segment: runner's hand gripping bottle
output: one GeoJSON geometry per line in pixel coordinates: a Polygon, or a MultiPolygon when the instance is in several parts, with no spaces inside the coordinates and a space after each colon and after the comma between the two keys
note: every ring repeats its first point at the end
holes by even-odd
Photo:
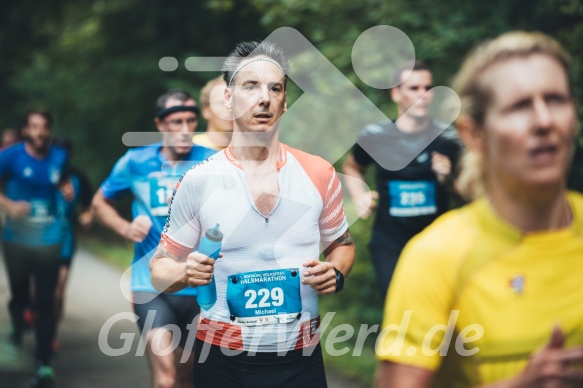
{"type": "MultiPolygon", "coordinates": [[[[222,244],[223,234],[219,229],[219,223],[213,228],[208,229],[200,242],[198,252],[211,258],[218,259],[222,244]]],[[[210,284],[203,286],[198,286],[196,295],[199,306],[205,310],[208,310],[213,307],[217,299],[215,278],[213,277],[210,284]]]]}

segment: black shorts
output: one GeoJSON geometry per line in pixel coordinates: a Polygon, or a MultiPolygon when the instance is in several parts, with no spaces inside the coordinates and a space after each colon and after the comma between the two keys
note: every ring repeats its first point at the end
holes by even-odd
{"type": "Polygon", "coordinates": [[[236,352],[234,356],[232,351],[226,349],[224,353],[221,347],[208,344],[197,338],[195,342],[194,384],[195,388],[229,388],[238,387],[261,388],[291,388],[295,387],[308,388],[326,388],[327,386],[321,348],[319,344],[312,349],[289,350],[284,356],[277,353],[260,353],[236,352]]]}
{"type": "Polygon", "coordinates": [[[142,333],[146,330],[163,327],[167,325],[176,325],[180,331],[180,338],[178,343],[180,347],[184,348],[189,336],[193,339],[196,335],[196,330],[191,328],[196,327],[198,318],[197,317],[200,312],[200,308],[194,296],[178,296],[161,293],[155,297],[156,293],[142,292],[134,292],[132,305],[135,313],[138,317],[137,323],[142,333]],[[139,302],[151,298],[155,296],[152,300],[144,303],[139,302]],[[150,318],[147,317],[150,313],[150,318]],[[148,323],[147,327],[144,326],[148,323]]]}

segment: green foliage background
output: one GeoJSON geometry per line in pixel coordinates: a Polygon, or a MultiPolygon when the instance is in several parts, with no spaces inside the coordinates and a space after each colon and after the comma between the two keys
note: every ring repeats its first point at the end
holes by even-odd
{"type": "MultiPolygon", "coordinates": [[[[152,122],[156,97],[167,88],[182,87],[197,95],[204,82],[218,74],[188,72],[182,64],[188,56],[225,56],[238,41],[264,38],[280,26],[295,27],[305,36],[372,101],[390,116],[394,114],[387,92],[371,88],[362,83],[354,73],[351,62],[351,47],[360,33],[375,25],[391,25],[400,29],[411,38],[418,56],[432,65],[436,84],[447,85],[468,50],[477,43],[506,31],[518,29],[542,31],[555,37],[563,43],[574,59],[573,76],[574,93],[579,100],[583,98],[581,63],[583,51],[583,5],[580,0],[492,0],[487,2],[472,0],[364,0],[357,2],[330,0],[323,2],[308,0],[251,0],[245,3],[232,0],[175,0],[171,1],[105,0],[23,0],[0,3],[0,126],[17,127],[19,115],[29,106],[45,106],[55,115],[55,133],[71,138],[76,146],[73,164],[84,167],[97,187],[126,148],[120,140],[124,132],[155,130],[152,122]],[[164,73],[158,68],[158,60],[165,56],[177,57],[180,64],[177,71],[164,73]]],[[[357,262],[343,293],[322,299],[322,310],[338,313],[332,324],[349,323],[357,329],[363,323],[371,325],[380,323],[382,303],[377,293],[366,247],[370,232],[371,220],[359,220],[351,227],[358,249],[357,262]]],[[[329,357],[329,364],[371,382],[374,371],[373,335],[362,357],[329,357]]],[[[570,186],[583,191],[583,155],[578,148],[570,181],[570,186]]],[[[297,97],[301,91],[292,89],[291,100],[297,97]]]]}

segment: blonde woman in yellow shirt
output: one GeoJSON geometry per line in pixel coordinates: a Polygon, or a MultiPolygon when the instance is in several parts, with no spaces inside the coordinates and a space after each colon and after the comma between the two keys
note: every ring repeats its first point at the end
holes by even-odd
{"type": "Polygon", "coordinates": [[[572,157],[578,128],[575,102],[569,82],[569,58],[558,43],[550,37],[537,33],[511,32],[479,46],[465,61],[453,84],[462,101],[462,113],[457,122],[459,135],[467,148],[458,188],[474,200],[470,205],[444,215],[410,242],[403,252],[388,294],[383,330],[377,342],[377,354],[380,361],[379,387],[554,387],[580,387],[583,382],[583,242],[583,196],[566,190],[566,178],[572,157]]]}

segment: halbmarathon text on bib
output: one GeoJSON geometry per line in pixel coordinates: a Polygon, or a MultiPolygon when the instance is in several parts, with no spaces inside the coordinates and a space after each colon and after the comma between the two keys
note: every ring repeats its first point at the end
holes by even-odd
{"type": "Polygon", "coordinates": [[[302,308],[300,293],[300,274],[297,268],[283,269],[247,272],[234,275],[228,277],[227,294],[227,299],[232,321],[237,324],[250,326],[280,323],[290,323],[299,318],[302,308]]]}

